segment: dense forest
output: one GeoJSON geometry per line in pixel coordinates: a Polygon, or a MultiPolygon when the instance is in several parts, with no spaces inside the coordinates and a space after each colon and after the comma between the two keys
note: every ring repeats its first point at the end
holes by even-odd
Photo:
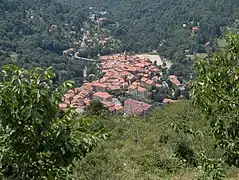
{"type": "Polygon", "coordinates": [[[215,37],[220,37],[223,32],[222,28],[231,24],[235,21],[238,15],[238,11],[239,5],[237,0],[231,0],[227,1],[223,0],[209,1],[210,0],[198,1],[195,0],[191,1],[182,0],[178,1],[170,0],[163,0],[159,1],[153,0],[141,1],[143,0],[123,1],[120,0],[112,1],[103,0],[99,1],[72,0],[67,3],[79,3],[83,9],[91,6],[100,9],[105,9],[109,11],[109,16],[111,16],[120,23],[121,27],[117,32],[125,41],[124,48],[129,51],[131,50],[140,52],[145,51],[151,51],[157,49],[165,48],[169,51],[161,51],[166,55],[172,59],[173,55],[171,52],[180,47],[184,50],[190,50],[190,52],[205,52],[204,45],[209,41],[213,41],[215,37]],[[196,36],[192,36],[191,31],[193,26],[198,26],[199,30],[196,36]],[[162,47],[159,46],[163,43],[162,47]]]}
{"type": "MultiPolygon", "coordinates": [[[[110,26],[110,35],[120,40],[120,46],[115,47],[112,51],[107,50],[103,53],[121,52],[125,51],[134,52],[149,52],[156,51],[162,56],[174,62],[169,72],[170,74],[174,74],[184,79],[189,79],[193,72],[192,67],[193,62],[191,59],[192,55],[199,53],[209,54],[217,49],[217,39],[223,37],[226,29],[234,23],[237,19],[239,3],[235,0],[225,1],[224,0],[208,1],[187,1],[181,0],[176,2],[172,0],[168,1],[164,0],[160,1],[151,0],[145,1],[138,0],[128,1],[108,1],[104,0],[96,1],[73,0],[69,1],[57,0],[54,1],[50,0],[33,1],[29,2],[24,0],[16,1],[1,0],[1,15],[0,20],[1,24],[0,57],[1,65],[6,64],[10,62],[26,68],[53,66],[57,74],[56,83],[61,82],[67,79],[73,79],[79,84],[83,81],[82,76],[82,70],[86,64],[82,62],[67,58],[62,56],[62,51],[71,47],[79,47],[83,34],[82,30],[84,22],[89,22],[89,7],[96,11],[107,11],[106,17],[111,21],[117,23],[117,26],[110,26]],[[192,32],[193,27],[197,27],[198,31],[192,32]]],[[[93,49],[97,53],[97,48],[93,49]]]]}
{"type": "Polygon", "coordinates": [[[0,5],[1,6],[0,19],[1,26],[0,31],[1,40],[0,41],[0,64],[1,66],[5,64],[13,63],[17,65],[28,69],[36,67],[41,67],[46,68],[52,66],[57,75],[55,80],[56,84],[65,80],[71,79],[75,81],[79,84],[82,80],[82,70],[85,65],[86,64],[72,59],[66,58],[62,56],[62,51],[70,47],[72,47],[73,43],[80,39],[82,35],[80,29],[86,18],[80,9],[74,9],[68,6],[52,1],[45,0],[37,1],[18,0],[14,1],[1,0],[0,5]]]}
{"type": "Polygon", "coordinates": [[[171,73],[184,78],[188,79],[191,73],[192,62],[186,55],[201,53],[205,53],[209,54],[217,49],[217,38],[223,37],[227,26],[231,26],[235,21],[239,14],[239,2],[236,0],[213,0],[215,1],[205,0],[201,1],[195,0],[187,1],[189,0],[159,0],[117,0],[113,1],[103,0],[71,0],[71,1],[64,2],[68,4],[77,4],[86,11],[88,7],[94,7],[94,8],[108,11],[108,17],[113,19],[121,25],[111,32],[121,38],[122,44],[122,50],[138,52],[150,52],[154,50],[157,50],[159,54],[171,60],[176,63],[172,67],[171,73]],[[197,27],[198,31],[192,32],[193,27],[197,27]]]}

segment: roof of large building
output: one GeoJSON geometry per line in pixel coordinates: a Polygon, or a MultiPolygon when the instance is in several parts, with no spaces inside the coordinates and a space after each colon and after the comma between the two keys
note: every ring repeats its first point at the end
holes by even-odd
{"type": "Polygon", "coordinates": [[[172,83],[177,86],[178,86],[182,85],[178,79],[177,76],[173,75],[170,75],[169,78],[172,83]]]}
{"type": "Polygon", "coordinates": [[[124,107],[126,111],[127,114],[126,106],[129,105],[130,105],[131,109],[131,112],[129,113],[136,114],[140,114],[146,111],[151,108],[152,105],[146,103],[131,99],[127,99],[124,103],[124,107]]]}
{"type": "Polygon", "coordinates": [[[97,92],[94,94],[92,95],[95,96],[103,98],[110,98],[113,96],[106,92],[97,92]]]}

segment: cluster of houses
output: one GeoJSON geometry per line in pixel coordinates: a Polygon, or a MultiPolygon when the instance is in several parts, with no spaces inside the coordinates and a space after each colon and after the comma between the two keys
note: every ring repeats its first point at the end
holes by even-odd
{"type": "Polygon", "coordinates": [[[142,59],[137,57],[132,56],[128,56],[125,52],[124,55],[120,54],[109,56],[105,56],[101,57],[101,62],[102,72],[104,73],[104,77],[99,80],[100,84],[108,87],[111,92],[115,92],[125,90],[130,92],[133,91],[144,95],[148,94],[148,90],[153,86],[159,87],[161,86],[158,82],[160,73],[160,69],[153,65],[151,61],[146,58],[142,59]]]}
{"type": "MultiPolygon", "coordinates": [[[[99,79],[95,81],[89,83],[89,82],[84,83],[81,87],[70,90],[64,96],[60,105],[59,105],[61,109],[65,110],[67,108],[83,109],[87,106],[89,106],[92,100],[96,100],[101,101],[103,105],[113,112],[119,112],[124,113],[128,115],[143,115],[151,109],[152,105],[142,102],[131,99],[127,99],[122,106],[117,99],[116,101],[114,97],[115,94],[123,91],[128,93],[132,92],[137,93],[146,97],[150,95],[150,90],[153,86],[160,87],[162,86],[159,82],[161,70],[152,63],[149,59],[145,58],[141,58],[133,56],[129,56],[125,53],[123,54],[119,54],[107,56],[102,56],[100,65],[102,71],[104,75],[99,79]]],[[[181,85],[176,76],[171,75],[169,78],[174,85],[179,86],[181,85]]],[[[167,103],[176,102],[169,99],[165,99],[164,102],[167,103]]]]}

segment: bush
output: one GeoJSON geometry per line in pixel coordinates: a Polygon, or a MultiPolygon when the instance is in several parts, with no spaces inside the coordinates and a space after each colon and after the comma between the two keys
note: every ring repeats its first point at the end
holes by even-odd
{"type": "Polygon", "coordinates": [[[175,150],[176,156],[184,161],[189,165],[191,165],[195,167],[197,166],[197,161],[196,156],[192,148],[190,147],[189,142],[184,139],[182,139],[178,141],[176,145],[175,150]]]}

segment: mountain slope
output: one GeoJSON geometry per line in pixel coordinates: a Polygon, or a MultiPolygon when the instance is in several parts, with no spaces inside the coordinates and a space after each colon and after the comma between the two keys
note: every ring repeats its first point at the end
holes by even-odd
{"type": "Polygon", "coordinates": [[[82,76],[82,70],[85,64],[80,64],[79,62],[73,61],[68,62],[68,59],[62,56],[62,51],[72,46],[73,43],[81,38],[82,34],[79,30],[82,26],[82,24],[86,19],[80,9],[71,8],[51,0],[35,0],[31,1],[23,0],[14,0],[10,1],[6,0],[1,0],[0,7],[5,10],[0,12],[0,21],[1,25],[0,32],[0,65],[12,63],[16,64],[21,67],[27,68],[40,67],[47,68],[52,65],[57,75],[56,82],[62,81],[68,79],[76,80],[80,83],[82,76]],[[70,32],[76,31],[75,36],[70,36],[70,32]]]}
{"type": "Polygon", "coordinates": [[[111,16],[121,24],[121,27],[124,31],[121,38],[125,40],[125,48],[129,50],[145,51],[159,48],[159,44],[166,40],[166,44],[179,39],[174,45],[184,44],[184,49],[192,48],[192,51],[198,51],[197,47],[193,47],[193,42],[197,42],[197,44],[203,44],[212,39],[221,35],[220,27],[226,26],[234,21],[238,14],[239,2],[235,0],[217,0],[213,1],[207,0],[194,0],[190,1],[186,0],[149,0],[145,1],[141,0],[117,0],[113,1],[103,0],[98,1],[93,0],[89,1],[81,0],[72,0],[71,3],[78,3],[85,7],[91,6],[96,7],[107,8],[111,16]],[[194,26],[199,26],[200,30],[198,36],[190,41],[191,29],[194,26]],[[183,29],[183,24],[188,25],[183,29]],[[186,36],[188,40],[184,40],[186,36]]]}
{"type": "Polygon", "coordinates": [[[230,26],[237,18],[239,14],[239,1],[235,0],[151,0],[116,0],[112,1],[106,0],[72,0],[66,2],[69,4],[77,4],[85,11],[87,11],[89,7],[102,10],[107,9],[109,17],[120,23],[120,26],[115,30],[113,35],[118,36],[122,42],[122,50],[140,52],[146,52],[156,50],[163,56],[175,62],[174,68],[172,69],[172,73],[180,76],[189,78],[191,71],[187,72],[183,71],[186,69],[191,69],[192,62],[184,55],[191,55],[195,53],[209,53],[214,52],[217,47],[217,38],[223,36],[225,27],[230,26]],[[193,26],[199,29],[197,32],[193,33],[192,30],[193,26]]]}

